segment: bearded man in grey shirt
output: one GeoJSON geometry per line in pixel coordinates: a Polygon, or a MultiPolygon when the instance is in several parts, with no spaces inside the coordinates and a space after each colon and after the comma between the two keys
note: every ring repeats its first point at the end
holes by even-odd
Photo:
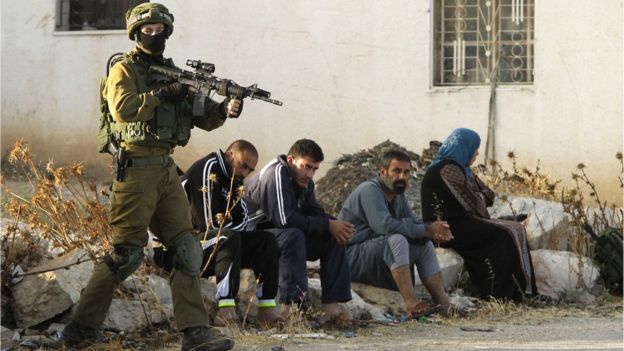
{"type": "Polygon", "coordinates": [[[444,315],[449,315],[460,311],[456,307],[450,304],[442,283],[442,276],[432,242],[444,242],[453,239],[448,223],[441,221],[423,224],[409,207],[404,194],[411,171],[411,162],[409,156],[402,151],[390,150],[383,155],[378,178],[363,182],[352,192],[345,202],[338,216],[340,220],[352,223],[355,227],[355,234],[352,240],[348,243],[347,256],[351,270],[351,281],[399,291],[405,303],[408,315],[415,317],[439,312],[444,315]],[[424,302],[416,296],[411,273],[413,265],[417,266],[419,277],[437,305],[431,305],[424,302]]]}

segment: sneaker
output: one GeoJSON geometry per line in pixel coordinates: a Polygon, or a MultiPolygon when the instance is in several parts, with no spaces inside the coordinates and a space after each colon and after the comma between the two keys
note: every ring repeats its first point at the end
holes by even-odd
{"type": "Polygon", "coordinates": [[[83,346],[103,341],[105,337],[97,330],[80,324],[72,320],[61,332],[60,339],[68,346],[83,346]]]}
{"type": "Polygon", "coordinates": [[[191,327],[184,330],[184,334],[181,351],[223,351],[230,350],[234,345],[234,341],[219,335],[217,333],[206,327],[191,327]]]}

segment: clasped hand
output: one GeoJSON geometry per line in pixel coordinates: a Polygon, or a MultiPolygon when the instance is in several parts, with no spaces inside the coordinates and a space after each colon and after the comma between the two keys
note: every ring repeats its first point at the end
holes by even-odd
{"type": "Polygon", "coordinates": [[[446,221],[435,221],[430,224],[425,231],[425,237],[430,239],[437,243],[442,243],[450,240],[454,238],[450,230],[450,227],[446,221]]]}
{"type": "Polygon", "coordinates": [[[355,232],[354,225],[348,222],[343,221],[339,220],[329,220],[329,230],[339,244],[345,245],[352,239],[355,232]]]}

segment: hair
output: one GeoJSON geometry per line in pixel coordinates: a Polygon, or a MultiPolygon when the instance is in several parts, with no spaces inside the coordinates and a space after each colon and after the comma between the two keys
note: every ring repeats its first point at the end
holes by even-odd
{"type": "Polygon", "coordinates": [[[231,152],[235,153],[247,151],[252,154],[256,157],[258,157],[258,152],[254,145],[247,141],[242,139],[240,139],[231,143],[228,147],[226,151],[227,152],[231,152]]]}
{"type": "Polygon", "coordinates": [[[287,154],[296,157],[308,157],[312,158],[315,162],[319,162],[323,161],[324,157],[322,150],[318,144],[312,140],[308,139],[299,139],[293,144],[287,154]]]}
{"type": "Polygon", "coordinates": [[[392,149],[387,151],[382,155],[380,167],[383,168],[387,168],[389,167],[391,162],[394,160],[405,162],[411,162],[409,155],[402,151],[396,149],[392,149]]]}

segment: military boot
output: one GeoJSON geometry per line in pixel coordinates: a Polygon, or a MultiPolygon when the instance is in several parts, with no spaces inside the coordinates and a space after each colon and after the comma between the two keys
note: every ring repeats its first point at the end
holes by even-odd
{"type": "Polygon", "coordinates": [[[219,335],[214,331],[206,327],[191,327],[184,330],[184,334],[181,351],[223,351],[230,350],[234,345],[234,341],[219,335]]]}
{"type": "Polygon", "coordinates": [[[80,324],[72,320],[63,330],[61,333],[60,338],[67,346],[84,346],[92,344],[98,342],[104,341],[104,336],[97,330],[80,324]]]}

